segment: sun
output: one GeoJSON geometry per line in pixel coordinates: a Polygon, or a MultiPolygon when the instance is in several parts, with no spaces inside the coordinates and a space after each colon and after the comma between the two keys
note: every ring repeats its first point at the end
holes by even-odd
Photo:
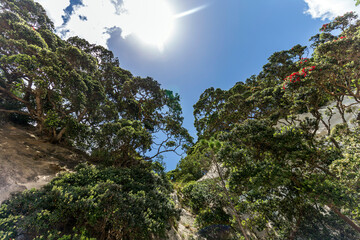
{"type": "Polygon", "coordinates": [[[132,31],[136,36],[144,42],[148,44],[155,45],[161,50],[162,50],[166,41],[170,36],[173,30],[174,20],[174,15],[170,7],[165,0],[127,0],[123,2],[126,6],[128,16],[132,31]]]}

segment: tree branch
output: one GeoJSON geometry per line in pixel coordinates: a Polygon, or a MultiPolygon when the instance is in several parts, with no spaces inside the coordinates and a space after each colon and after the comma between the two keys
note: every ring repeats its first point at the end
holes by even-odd
{"type": "Polygon", "coordinates": [[[342,219],[348,224],[355,230],[360,233],[360,227],[354,222],[349,218],[341,213],[339,209],[334,205],[332,204],[328,204],[328,207],[333,211],[342,219]]]}
{"type": "Polygon", "coordinates": [[[8,90],[0,86],[0,91],[4,92],[6,94],[10,97],[16,100],[25,104],[29,104],[30,103],[26,101],[21,98],[17,97],[16,95],[12,93],[8,90]]]}
{"type": "Polygon", "coordinates": [[[12,110],[0,109],[0,112],[13,113],[22,114],[20,115],[32,116],[28,113],[15,110],[12,110]]]}

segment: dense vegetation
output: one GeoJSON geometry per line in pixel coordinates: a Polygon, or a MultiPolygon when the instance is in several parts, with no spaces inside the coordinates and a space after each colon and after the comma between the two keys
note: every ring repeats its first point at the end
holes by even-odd
{"type": "Polygon", "coordinates": [[[0,90],[2,98],[0,112],[27,116],[36,123],[39,133],[47,136],[53,143],[65,140],[81,149],[93,151],[114,161],[121,159],[117,164],[126,166],[138,157],[152,159],[164,152],[175,150],[190,142],[191,138],[181,126],[183,120],[178,95],[174,95],[171,91],[162,89],[156,81],[150,78],[133,77],[130,72],[120,68],[118,59],[114,57],[112,52],[100,46],[89,44],[86,40],[74,37],[64,41],[53,33],[53,25],[46,15],[44,10],[40,5],[29,0],[23,1],[3,1],[1,3],[0,24],[1,28],[0,47],[0,90]],[[164,136],[165,141],[154,142],[156,133],[164,136]],[[154,151],[152,156],[146,154],[151,147],[154,151]]]}
{"type": "Polygon", "coordinates": [[[4,120],[9,120],[22,124],[31,123],[36,126],[38,135],[52,142],[71,146],[86,152],[91,163],[96,163],[97,167],[82,167],[75,173],[68,173],[54,180],[43,189],[24,193],[3,204],[0,211],[0,239],[7,239],[19,236],[28,238],[73,239],[90,237],[98,239],[150,239],[162,237],[178,216],[170,196],[171,186],[164,174],[164,170],[156,161],[162,153],[186,149],[192,139],[182,125],[182,113],[179,96],[166,89],[162,89],[158,83],[150,77],[146,78],[135,77],[129,72],[119,67],[119,62],[112,52],[100,46],[89,44],[86,40],[74,37],[64,41],[54,33],[54,27],[41,6],[31,0],[18,1],[10,0],[0,0],[0,117],[4,120]]]}
{"type": "Polygon", "coordinates": [[[337,18],[321,27],[320,33],[311,38],[311,48],[298,45],[288,50],[274,53],[259,74],[237,84],[229,90],[209,88],[201,95],[199,100],[194,106],[195,123],[198,133],[198,141],[188,152],[188,154],[169,175],[176,184],[178,191],[183,193],[183,201],[197,216],[197,224],[201,227],[210,227],[217,224],[230,225],[245,239],[360,239],[360,231],[359,152],[360,141],[359,126],[360,80],[359,76],[360,58],[360,22],[356,20],[357,16],[351,12],[337,18]],[[201,179],[207,171],[219,176],[210,181],[201,179]],[[341,119],[337,123],[334,118],[341,119]]]}
{"type": "Polygon", "coordinates": [[[162,169],[158,167],[150,169],[142,166],[127,168],[119,168],[109,167],[101,169],[84,165],[77,168],[75,174],[67,173],[57,178],[40,190],[27,191],[20,195],[14,197],[11,201],[1,205],[0,210],[0,234],[5,240],[22,234],[21,229],[25,229],[27,238],[34,239],[85,239],[90,236],[94,239],[149,239],[157,237],[164,237],[165,231],[178,218],[178,213],[173,204],[168,198],[171,188],[162,169]],[[154,174],[151,170],[155,170],[159,174],[154,174]]]}
{"type": "Polygon", "coordinates": [[[179,215],[170,197],[172,190],[171,180],[182,204],[194,213],[200,234],[212,239],[360,239],[360,128],[359,124],[360,82],[360,23],[354,13],[348,13],[323,26],[318,34],[311,38],[311,47],[297,45],[290,49],[273,54],[261,72],[227,90],[208,88],[194,106],[195,126],[198,132],[198,141],[192,145],[192,139],[182,125],[181,108],[178,95],[164,89],[153,79],[136,77],[120,67],[118,59],[108,50],[76,37],[64,41],[54,34],[54,27],[41,6],[31,0],[0,0],[0,112],[3,119],[23,124],[30,123],[36,126],[39,135],[52,142],[66,144],[87,152],[91,161],[98,166],[80,165],[76,172],[63,174],[42,189],[28,191],[15,196],[0,206],[0,236],[5,239],[20,236],[41,239],[157,239],[166,237],[166,231],[176,220],[179,215]],[[187,156],[180,161],[176,169],[165,175],[164,170],[155,160],[165,152],[181,149],[187,150],[187,156]],[[224,228],[232,234],[217,235],[224,228]],[[210,171],[216,177],[202,178],[210,171]]]}

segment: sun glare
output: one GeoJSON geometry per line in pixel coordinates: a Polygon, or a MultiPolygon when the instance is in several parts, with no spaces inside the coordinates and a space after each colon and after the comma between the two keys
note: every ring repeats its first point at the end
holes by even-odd
{"type": "Polygon", "coordinates": [[[127,11],[129,19],[132,25],[133,33],[137,35],[143,42],[150,44],[155,45],[161,50],[162,50],[165,42],[170,36],[172,32],[173,28],[174,15],[165,0],[129,0],[125,2],[127,11]]]}

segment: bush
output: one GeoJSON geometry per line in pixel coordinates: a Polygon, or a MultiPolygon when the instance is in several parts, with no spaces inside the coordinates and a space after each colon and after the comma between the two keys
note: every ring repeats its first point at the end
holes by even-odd
{"type": "Polygon", "coordinates": [[[0,209],[0,235],[12,238],[23,235],[32,239],[87,239],[91,237],[98,239],[151,239],[164,236],[172,221],[179,216],[169,196],[171,188],[163,172],[155,172],[152,168],[144,167],[125,168],[121,169],[112,167],[104,168],[97,168],[93,166],[82,165],[77,168],[77,173],[67,173],[57,178],[40,190],[31,190],[15,195],[9,200],[4,202],[0,209]]]}
{"type": "Polygon", "coordinates": [[[227,205],[226,201],[222,193],[222,189],[214,179],[210,179],[198,182],[193,181],[186,184],[181,191],[183,195],[183,203],[191,208],[196,215],[196,224],[201,228],[216,224],[223,224],[227,225],[230,224],[230,216],[223,210],[227,205]]]}

